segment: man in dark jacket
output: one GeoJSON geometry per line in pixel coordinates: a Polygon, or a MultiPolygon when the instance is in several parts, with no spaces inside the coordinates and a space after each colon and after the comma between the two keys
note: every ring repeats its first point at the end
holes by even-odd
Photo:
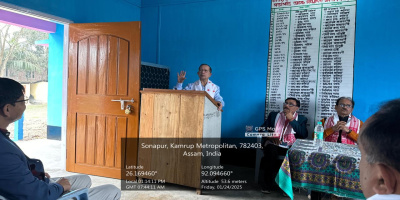
{"type": "MultiPolygon", "coordinates": [[[[0,78],[0,167],[0,199],[5,198],[9,200],[17,199],[20,200],[54,200],[60,197],[64,192],[84,188],[89,188],[91,185],[90,177],[86,175],[78,175],[61,178],[51,178],[47,173],[43,181],[34,176],[28,166],[27,158],[24,153],[9,137],[9,132],[5,129],[13,122],[20,119],[26,108],[25,102],[29,99],[24,99],[24,87],[19,83],[13,80],[6,78],[0,78]]],[[[112,185],[105,185],[89,189],[89,198],[94,199],[120,199],[120,190],[112,185]]]]}
{"type": "Polygon", "coordinates": [[[269,113],[268,117],[262,126],[266,130],[271,133],[272,137],[263,137],[262,143],[264,152],[264,156],[263,160],[264,166],[264,178],[265,186],[263,186],[262,191],[263,193],[267,194],[271,193],[273,186],[276,185],[274,180],[278,169],[276,167],[279,163],[283,162],[278,160],[278,156],[282,155],[285,156],[288,149],[295,141],[298,138],[302,139],[307,138],[308,134],[307,128],[306,126],[307,122],[307,118],[302,115],[298,115],[297,111],[300,106],[300,101],[294,98],[287,98],[283,104],[283,111],[279,112],[273,112],[269,113]]]}

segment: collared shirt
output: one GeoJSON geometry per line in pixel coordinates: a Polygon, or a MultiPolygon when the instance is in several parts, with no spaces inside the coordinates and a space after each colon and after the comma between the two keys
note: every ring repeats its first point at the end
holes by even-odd
{"type": "MultiPolygon", "coordinates": [[[[216,88],[214,99],[217,101],[221,102],[222,106],[226,105],[225,104],[221,95],[220,94],[220,88],[221,87],[217,86],[217,90],[216,88]]],[[[183,89],[186,90],[193,90],[194,88],[194,83],[190,83],[183,89]]],[[[183,83],[177,83],[175,87],[173,88],[177,90],[182,90],[183,83]]],[[[201,85],[203,91],[205,91],[205,86],[201,85]]]]}

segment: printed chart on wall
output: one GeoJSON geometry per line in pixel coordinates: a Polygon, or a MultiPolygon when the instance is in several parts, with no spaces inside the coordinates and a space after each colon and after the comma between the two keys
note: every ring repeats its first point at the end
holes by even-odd
{"type": "Polygon", "coordinates": [[[272,0],[270,28],[266,102],[266,116],[272,111],[282,110],[284,100],[288,97],[294,97],[300,100],[301,106],[298,112],[308,117],[308,129],[311,133],[317,121],[334,113],[334,107],[337,98],[343,96],[352,97],[353,89],[354,55],[356,8],[356,0],[272,0]]]}

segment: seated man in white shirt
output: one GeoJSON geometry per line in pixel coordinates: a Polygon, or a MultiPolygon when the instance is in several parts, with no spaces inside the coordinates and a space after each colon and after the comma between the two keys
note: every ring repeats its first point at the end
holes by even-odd
{"type": "Polygon", "coordinates": [[[360,180],[363,193],[368,200],[389,200],[400,199],[400,130],[397,125],[400,120],[400,99],[396,99],[384,104],[379,111],[369,118],[361,129],[358,142],[361,153],[360,170],[360,180]]]}
{"type": "MultiPolygon", "coordinates": [[[[205,91],[213,98],[217,101],[218,106],[218,110],[222,110],[224,103],[223,99],[220,94],[220,87],[215,84],[209,80],[209,76],[210,78],[212,74],[212,69],[209,65],[205,64],[201,64],[199,67],[198,75],[200,79],[197,81],[193,83],[189,83],[184,89],[184,90],[188,90],[205,91]]],[[[187,78],[185,78],[186,72],[181,70],[180,75],[178,72],[178,82],[174,89],[178,90],[182,90],[183,81],[187,78]]]]}

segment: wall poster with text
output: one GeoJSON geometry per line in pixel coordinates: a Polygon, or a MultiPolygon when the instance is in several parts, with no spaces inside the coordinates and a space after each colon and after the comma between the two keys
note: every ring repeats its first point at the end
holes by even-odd
{"type": "Polygon", "coordinates": [[[308,118],[308,130],[310,134],[318,121],[333,114],[336,99],[342,96],[352,97],[353,90],[354,56],[356,11],[356,0],[272,0],[269,40],[267,84],[266,99],[266,118],[270,112],[282,110],[284,100],[289,97],[294,97],[300,100],[301,106],[298,112],[308,118]]]}

